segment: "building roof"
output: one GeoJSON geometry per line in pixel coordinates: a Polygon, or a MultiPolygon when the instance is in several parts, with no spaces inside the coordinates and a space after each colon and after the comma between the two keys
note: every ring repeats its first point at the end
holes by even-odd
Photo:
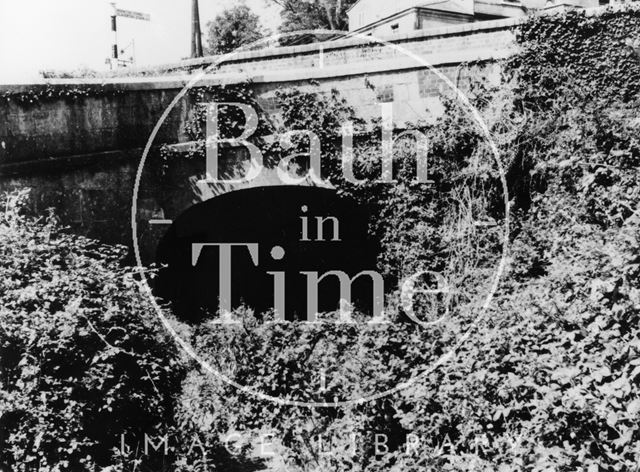
{"type": "Polygon", "coordinates": [[[512,17],[523,16],[527,13],[528,9],[519,3],[509,2],[501,2],[478,0],[474,0],[474,6],[475,12],[482,14],[489,15],[507,17],[512,17]]]}
{"type": "MultiPolygon", "coordinates": [[[[521,5],[520,2],[490,1],[474,0],[474,6],[479,3],[487,8],[491,8],[492,6],[496,8],[504,7],[509,8],[516,8],[521,9],[526,12],[526,8],[521,5]]],[[[415,7],[428,7],[428,6],[446,2],[448,0],[415,0],[415,7]]],[[[358,0],[347,9],[347,13],[349,12],[360,3],[366,0],[358,0]]]]}

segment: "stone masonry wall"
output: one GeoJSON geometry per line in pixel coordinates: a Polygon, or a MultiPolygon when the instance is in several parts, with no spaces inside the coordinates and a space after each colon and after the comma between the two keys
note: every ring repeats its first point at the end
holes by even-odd
{"type": "MultiPolygon", "coordinates": [[[[0,191],[29,186],[32,190],[33,210],[41,215],[51,206],[63,222],[75,232],[111,243],[130,244],[131,197],[139,161],[150,134],[164,111],[184,86],[197,77],[213,61],[209,59],[186,62],[163,69],[168,75],[149,77],[141,70],[138,77],[118,77],[101,80],[52,80],[45,83],[0,87],[0,191]],[[66,97],[68,90],[88,91],[66,97]]],[[[433,119],[442,111],[439,96],[450,88],[438,74],[416,59],[415,55],[435,68],[463,91],[473,75],[480,75],[494,81],[499,80],[499,71],[492,61],[511,54],[514,47],[513,20],[456,26],[441,30],[400,35],[389,45],[370,44],[368,39],[350,38],[334,42],[243,53],[202,78],[201,84],[226,84],[250,81],[262,107],[277,120],[280,111],[274,98],[276,90],[283,87],[293,87],[324,94],[336,88],[365,119],[381,116],[380,103],[393,103],[395,123],[433,119]],[[486,64],[482,67],[465,63],[475,61],[486,64]]],[[[152,218],[174,218],[187,207],[214,195],[202,195],[193,184],[202,171],[200,163],[181,168],[170,189],[149,187],[138,203],[142,218],[142,231],[149,242],[143,250],[150,258],[163,229],[150,227],[145,221],[152,218]]],[[[155,144],[187,143],[184,126],[194,108],[188,99],[179,101],[159,130],[155,144]]],[[[160,165],[156,152],[149,155],[151,173],[160,165]]],[[[260,183],[268,186],[276,181],[266,176],[260,183]]]]}

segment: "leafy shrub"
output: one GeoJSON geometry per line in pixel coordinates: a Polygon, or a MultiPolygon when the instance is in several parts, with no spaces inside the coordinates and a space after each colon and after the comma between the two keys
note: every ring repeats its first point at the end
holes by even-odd
{"type": "Polygon", "coordinates": [[[94,470],[98,466],[132,464],[140,458],[140,453],[117,454],[122,433],[130,438],[165,430],[172,425],[174,403],[184,374],[184,366],[173,343],[160,324],[149,300],[140,289],[132,270],[119,264],[125,253],[124,248],[103,246],[93,241],[65,233],[52,217],[36,220],[21,215],[20,210],[27,192],[2,196],[0,221],[0,456],[11,470],[65,471],[94,470]]]}

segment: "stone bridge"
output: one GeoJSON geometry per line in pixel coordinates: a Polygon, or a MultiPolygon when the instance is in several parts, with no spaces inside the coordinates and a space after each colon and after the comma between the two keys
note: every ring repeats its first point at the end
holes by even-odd
{"type": "MultiPolygon", "coordinates": [[[[131,207],[135,176],[143,150],[155,125],[171,101],[194,76],[213,62],[216,58],[204,58],[167,66],[155,71],[138,70],[136,76],[86,80],[56,80],[24,85],[0,86],[0,189],[5,191],[26,186],[32,188],[32,207],[38,214],[53,206],[63,223],[78,233],[110,243],[131,244],[131,207]]],[[[380,115],[380,102],[393,102],[395,122],[434,118],[441,112],[440,95],[446,85],[429,69],[404,52],[414,54],[433,66],[463,90],[473,74],[480,73],[495,81],[500,75],[493,62],[512,54],[515,49],[514,29],[522,19],[509,19],[459,25],[395,36],[385,45],[373,43],[365,38],[353,38],[314,44],[243,52],[225,61],[203,81],[207,84],[227,84],[249,82],[265,112],[277,117],[279,111],[274,100],[275,91],[283,86],[324,91],[336,88],[364,119],[380,115]]],[[[193,177],[203,170],[186,165],[173,171],[170,188],[150,190],[139,196],[138,205],[142,233],[147,235],[144,251],[151,253],[158,238],[166,228],[149,226],[148,220],[171,220],[191,205],[208,197],[194,188],[193,177]]],[[[181,100],[161,127],[153,144],[186,144],[189,140],[184,126],[193,114],[193,102],[181,100]]],[[[157,167],[157,153],[151,153],[148,160],[157,167]]],[[[258,184],[269,185],[267,177],[258,184]]]]}

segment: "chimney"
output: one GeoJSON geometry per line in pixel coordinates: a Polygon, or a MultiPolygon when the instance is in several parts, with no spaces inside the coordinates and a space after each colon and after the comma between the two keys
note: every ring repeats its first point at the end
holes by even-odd
{"type": "Polygon", "coordinates": [[[191,50],[191,58],[199,57],[203,57],[202,42],[200,24],[199,11],[198,0],[192,0],[192,27],[191,50]]]}

